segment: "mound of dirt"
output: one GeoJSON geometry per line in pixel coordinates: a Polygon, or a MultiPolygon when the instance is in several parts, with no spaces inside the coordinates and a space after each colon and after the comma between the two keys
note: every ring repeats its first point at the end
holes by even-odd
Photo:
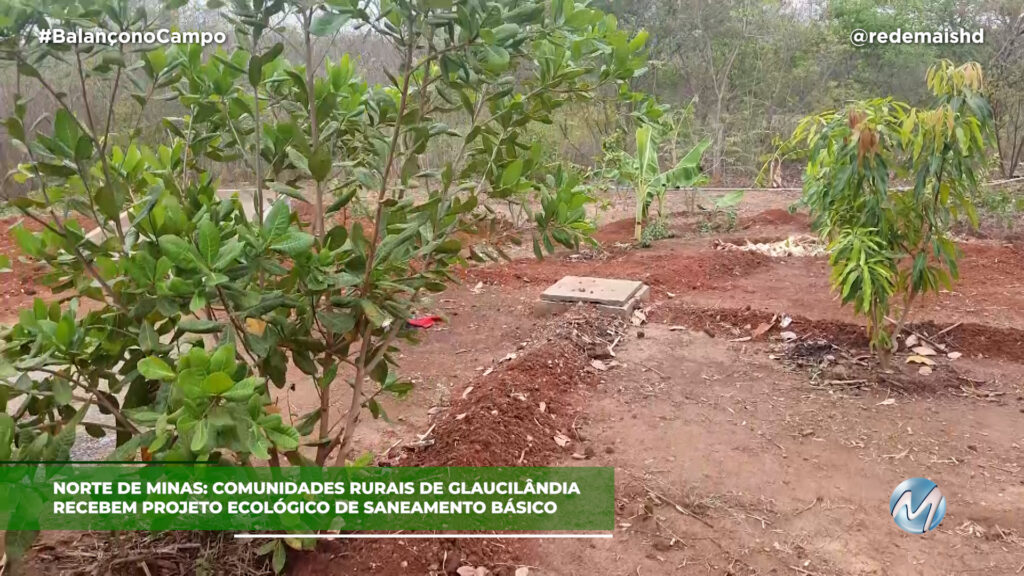
{"type": "Polygon", "coordinates": [[[567,275],[635,279],[666,292],[680,292],[691,290],[713,289],[727,284],[768,266],[773,262],[772,258],[759,253],[738,251],[730,252],[719,251],[677,252],[670,249],[659,249],[647,251],[632,251],[614,259],[584,261],[550,259],[539,261],[530,259],[473,268],[466,271],[466,280],[470,283],[481,281],[492,285],[515,286],[536,283],[541,288],[567,275]]]}
{"type": "Polygon", "coordinates": [[[789,226],[809,228],[810,222],[808,215],[801,213],[792,213],[784,209],[775,208],[763,211],[751,217],[742,219],[741,222],[741,227],[746,228],[754,226],[789,226]]]}
{"type": "MultiPolygon", "coordinates": [[[[981,324],[965,322],[938,337],[939,342],[965,355],[1017,361],[1024,357],[1024,330],[995,327],[981,324]]],[[[770,322],[774,316],[771,312],[749,308],[704,308],[682,304],[671,304],[659,310],[665,322],[684,325],[699,330],[705,330],[711,334],[732,337],[747,333],[739,328],[770,322]]],[[[869,339],[864,325],[854,323],[828,320],[814,320],[794,314],[789,330],[806,339],[823,339],[834,344],[850,348],[865,349],[869,348],[869,339]]],[[[909,329],[924,335],[937,334],[947,327],[929,321],[908,325],[909,329]]]]}
{"type": "MultiPolygon", "coordinates": [[[[556,320],[542,331],[550,335],[539,339],[540,344],[501,364],[492,372],[476,377],[458,392],[447,412],[432,430],[433,443],[425,448],[406,450],[392,465],[405,466],[550,466],[559,452],[567,455],[573,446],[560,447],[553,438],[558,433],[573,437],[572,425],[582,406],[581,394],[595,383],[595,375],[585,370],[589,364],[579,333],[595,333],[611,322],[593,313],[573,311],[556,320]]],[[[325,541],[315,553],[295,555],[295,573],[317,575],[357,574],[453,574],[459,566],[488,566],[493,576],[512,576],[517,562],[524,561],[529,549],[527,543],[495,540],[410,540],[325,541]]]]}
{"type": "Polygon", "coordinates": [[[429,449],[411,454],[401,465],[424,466],[539,466],[548,464],[560,448],[551,438],[557,433],[571,434],[571,421],[579,409],[571,402],[579,387],[592,385],[592,380],[584,370],[587,365],[585,356],[574,344],[563,341],[554,341],[510,362],[507,368],[476,378],[463,391],[463,396],[453,403],[446,417],[436,427],[434,433],[436,441],[429,449]]]}
{"type": "Polygon", "coordinates": [[[635,218],[627,218],[614,221],[600,227],[594,234],[593,238],[602,244],[611,244],[617,242],[631,242],[634,240],[635,228],[635,218]]]}

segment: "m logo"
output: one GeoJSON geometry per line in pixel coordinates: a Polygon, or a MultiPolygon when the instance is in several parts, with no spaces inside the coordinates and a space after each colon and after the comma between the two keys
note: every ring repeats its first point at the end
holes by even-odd
{"type": "Polygon", "coordinates": [[[933,530],[941,523],[946,511],[946,499],[934,482],[924,478],[910,478],[899,484],[893,492],[890,501],[890,512],[894,521],[900,528],[909,533],[920,534],[933,530]]]}

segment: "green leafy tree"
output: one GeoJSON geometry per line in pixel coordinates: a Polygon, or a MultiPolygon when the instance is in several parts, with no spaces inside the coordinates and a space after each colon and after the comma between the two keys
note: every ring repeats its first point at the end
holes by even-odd
{"type": "Polygon", "coordinates": [[[18,86],[35,82],[59,105],[49,118],[32,120],[21,97],[4,126],[27,158],[9,177],[34,191],[13,203],[36,227],[12,229],[25,256],[43,266],[54,301],[37,300],[2,337],[0,379],[0,455],[19,460],[66,459],[78,433],[117,436],[113,459],[193,460],[235,465],[290,462],[312,466],[353,462],[353,436],[362,417],[386,418],[383,397],[408,393],[413,385],[398,375],[398,342],[416,340],[406,321],[422,304],[423,295],[443,291],[464,258],[500,258],[500,245],[463,246],[455,234],[476,229],[494,218],[486,202],[514,198],[531,208],[534,247],[577,246],[593,232],[584,207],[592,199],[579,174],[544,156],[528,130],[570,103],[633,94],[625,84],[643,69],[645,35],[631,36],[603,13],[571,0],[540,2],[509,0],[286,1],[234,0],[218,10],[234,29],[235,44],[228,50],[188,45],[161,47],[56,46],[37,43],[35,30],[48,26],[144,31],[160,21],[132,0],[67,0],[43,5],[15,0],[0,7],[0,56],[18,70],[18,86]],[[333,61],[317,55],[317,38],[366,29],[391,43],[401,59],[384,86],[368,86],[347,56],[333,61]],[[140,121],[153,100],[173,100],[181,113],[162,119],[163,144],[140,144],[140,121]],[[306,386],[319,397],[318,407],[305,414],[286,413],[276,404],[274,388],[306,386]],[[252,178],[252,190],[229,197],[218,191],[217,167],[242,161],[252,178]],[[77,105],[52,82],[60,62],[72,62],[78,81],[77,105]],[[138,113],[122,127],[112,111],[120,90],[129,92],[138,113]],[[440,165],[426,165],[433,149],[454,144],[459,152],[440,165]],[[297,30],[302,40],[297,64],[285,58],[285,42],[297,30]],[[356,200],[370,209],[368,218],[338,218],[356,200]],[[89,102],[92,85],[111,87],[110,101],[89,102]],[[90,417],[92,405],[113,418],[112,425],[90,417]]]}
{"type": "Polygon", "coordinates": [[[950,287],[958,276],[958,250],[949,232],[959,216],[964,216],[976,225],[974,202],[986,161],[985,150],[991,136],[991,110],[984,96],[981,66],[971,62],[958,67],[945,60],[929,69],[926,81],[936,100],[934,108],[920,109],[885,98],[852,103],[845,108],[804,119],[789,144],[808,156],[803,201],[810,207],[814,226],[829,246],[832,284],[844,303],[852,305],[856,313],[866,316],[872,345],[887,366],[892,350],[918,296],[950,287]],[[898,302],[902,309],[897,320],[890,317],[890,308],[898,302]]]}
{"type": "Polygon", "coordinates": [[[18,402],[11,416],[0,419],[2,450],[18,459],[66,458],[77,431],[117,435],[115,458],[208,460],[238,465],[259,461],[341,465],[353,459],[352,437],[363,414],[385,418],[383,396],[407,394],[413,385],[399,377],[395,357],[399,340],[415,340],[406,322],[427,294],[444,290],[462,259],[501,257],[500,245],[462,246],[455,233],[473,230],[493,218],[486,201],[514,199],[531,208],[534,248],[578,247],[593,231],[584,206],[593,200],[578,173],[544,157],[528,130],[567,104],[591,100],[603,93],[632,95],[625,83],[642,71],[645,35],[632,37],[605,14],[569,0],[534,2],[295,2],[234,1],[220,10],[238,40],[230,51],[190,45],[125,50],[119,47],[41,45],[35,39],[36,28],[54,26],[147,30],[159,21],[129,0],[71,0],[39,7],[25,1],[6,4],[1,55],[18,70],[19,84],[35,82],[59,104],[51,118],[35,122],[20,99],[4,125],[28,159],[9,176],[34,190],[13,203],[39,230],[18,226],[12,230],[26,257],[43,264],[55,301],[37,300],[2,337],[3,403],[18,402]],[[317,38],[367,28],[391,43],[402,58],[384,87],[364,83],[347,55],[335,61],[317,57],[317,38]],[[153,147],[138,143],[139,123],[148,105],[156,99],[176,101],[181,114],[163,118],[164,144],[153,147]],[[281,414],[272,391],[287,385],[311,387],[321,402],[307,414],[281,414]],[[92,84],[129,92],[139,114],[125,127],[116,123],[112,102],[88,102],[92,84]],[[251,192],[229,198],[218,192],[215,167],[242,161],[252,176],[251,192]],[[74,62],[80,107],[48,77],[59,61],[74,62]],[[459,153],[439,166],[424,165],[432,149],[455,142],[459,153]],[[338,219],[339,213],[357,199],[370,209],[370,218],[338,219]],[[298,27],[300,62],[286,60],[284,41],[298,27]],[[85,416],[90,405],[114,417],[111,425],[85,416]],[[300,219],[295,203],[307,203],[311,221],[300,219]]]}

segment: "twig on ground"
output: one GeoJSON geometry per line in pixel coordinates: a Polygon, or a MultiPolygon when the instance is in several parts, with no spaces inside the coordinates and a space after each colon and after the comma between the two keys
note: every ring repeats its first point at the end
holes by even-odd
{"type": "Polygon", "coordinates": [[[934,335],[934,339],[947,333],[963,324],[963,321],[959,321],[940,331],[934,335]]]}
{"type": "Polygon", "coordinates": [[[676,510],[695,519],[710,528],[714,529],[714,526],[690,510],[673,501],[661,494],[656,492],[645,486],[645,488],[651,496],[672,505],[676,510]]]}
{"type": "Polygon", "coordinates": [[[815,497],[815,499],[807,506],[799,510],[792,515],[794,516],[799,515],[811,509],[815,506],[820,502],[820,497],[815,497]]]}

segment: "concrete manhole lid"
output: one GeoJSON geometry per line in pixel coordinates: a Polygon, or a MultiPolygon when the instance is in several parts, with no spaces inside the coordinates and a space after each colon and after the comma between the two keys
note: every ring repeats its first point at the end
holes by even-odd
{"type": "Polygon", "coordinates": [[[545,290],[541,296],[542,300],[557,302],[584,302],[608,305],[623,305],[636,295],[643,286],[642,282],[631,280],[570,276],[566,276],[545,290]]]}

